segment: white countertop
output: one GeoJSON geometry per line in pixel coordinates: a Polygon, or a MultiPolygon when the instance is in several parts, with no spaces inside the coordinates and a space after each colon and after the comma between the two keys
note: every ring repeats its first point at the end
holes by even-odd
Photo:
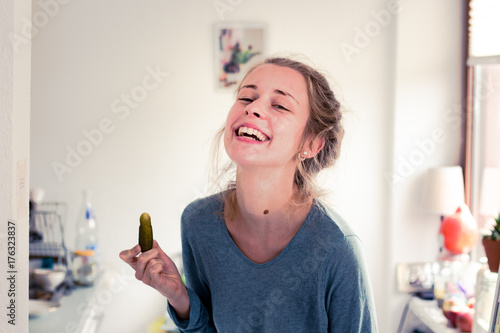
{"type": "Polygon", "coordinates": [[[136,280],[133,275],[133,270],[128,267],[121,272],[110,270],[101,273],[92,287],[76,287],[71,294],[60,299],[60,309],[37,316],[29,317],[29,333],[76,333],[123,332],[137,331],[148,332],[148,328],[152,323],[165,316],[166,306],[166,299],[153,289],[136,280]]]}

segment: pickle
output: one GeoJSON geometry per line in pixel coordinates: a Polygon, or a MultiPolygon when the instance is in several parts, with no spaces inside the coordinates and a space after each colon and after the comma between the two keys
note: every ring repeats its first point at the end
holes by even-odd
{"type": "Polygon", "coordinates": [[[145,252],[151,249],[153,245],[153,232],[152,228],[150,215],[148,213],[144,213],[140,216],[139,237],[139,242],[141,249],[142,252],[145,252]]]}

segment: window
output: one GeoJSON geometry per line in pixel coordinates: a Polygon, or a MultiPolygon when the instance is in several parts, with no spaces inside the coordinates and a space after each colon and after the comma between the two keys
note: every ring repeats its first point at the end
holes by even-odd
{"type": "Polygon", "coordinates": [[[500,2],[496,0],[470,0],[469,23],[467,73],[468,97],[466,131],[466,155],[465,167],[466,199],[481,229],[487,228],[492,217],[497,216],[500,210],[500,38],[500,2]]]}

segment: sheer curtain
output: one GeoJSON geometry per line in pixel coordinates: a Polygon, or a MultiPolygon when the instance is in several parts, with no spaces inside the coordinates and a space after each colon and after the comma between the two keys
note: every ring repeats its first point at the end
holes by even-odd
{"type": "Polygon", "coordinates": [[[472,168],[471,199],[472,209],[477,220],[480,228],[487,228],[492,218],[498,216],[500,209],[500,64],[489,64],[487,65],[474,65],[474,72],[473,116],[472,137],[473,142],[472,151],[472,168]]]}
{"type": "Polygon", "coordinates": [[[472,212],[476,218],[481,229],[487,229],[493,217],[499,216],[500,208],[500,0],[470,0],[468,46],[468,99],[466,133],[466,195],[469,199],[472,212]]]}

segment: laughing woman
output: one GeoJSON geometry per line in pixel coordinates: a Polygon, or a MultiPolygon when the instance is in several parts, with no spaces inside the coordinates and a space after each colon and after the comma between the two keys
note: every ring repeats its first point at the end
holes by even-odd
{"type": "Polygon", "coordinates": [[[169,313],[181,332],[340,332],[378,332],[372,292],[360,241],[338,214],[319,201],[314,178],[319,171],[333,164],[338,156],[343,135],[340,106],[324,77],[315,70],[300,62],[284,58],[271,58],[251,68],[238,87],[236,100],[228,114],[223,134],[225,150],[236,167],[235,185],[220,193],[192,202],[182,214],[182,244],[186,283],[185,287],[174,264],[155,242],[153,249],[140,255],[140,246],[120,252],[120,257],[136,271],[136,278],[156,289],[168,299],[169,313]]]}

